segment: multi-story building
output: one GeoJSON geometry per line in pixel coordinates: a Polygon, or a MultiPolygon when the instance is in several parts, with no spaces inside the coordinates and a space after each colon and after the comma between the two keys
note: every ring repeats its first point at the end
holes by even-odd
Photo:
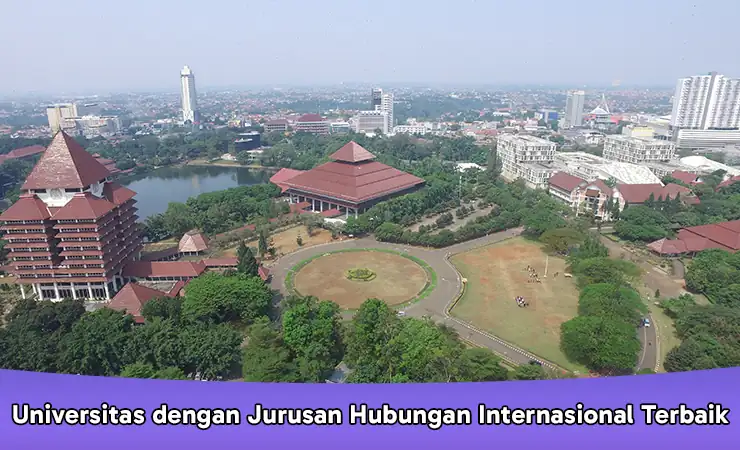
{"type": "Polygon", "coordinates": [[[83,116],[79,117],[70,117],[62,119],[60,128],[69,134],[90,137],[105,136],[120,132],[122,126],[120,118],[112,116],[83,116]]]}
{"type": "Polygon", "coordinates": [[[613,212],[609,206],[609,201],[615,192],[602,180],[598,179],[591,181],[587,181],[579,177],[563,172],[556,172],[548,181],[548,190],[550,195],[566,203],[578,214],[584,214],[588,213],[598,219],[606,221],[610,220],[613,212]]]}
{"type": "Polygon", "coordinates": [[[389,130],[388,113],[379,109],[374,111],[360,111],[353,119],[355,133],[375,133],[378,129],[383,134],[388,134],[389,130]]]}
{"type": "Polygon", "coordinates": [[[47,107],[47,114],[49,125],[53,136],[56,133],[61,130],[63,120],[67,118],[78,117],[77,105],[73,104],[59,104],[57,105],[52,105],[47,107]]]}
{"type": "Polygon", "coordinates": [[[277,132],[283,133],[288,131],[288,127],[289,125],[288,120],[284,119],[274,119],[276,120],[271,120],[264,123],[264,130],[266,133],[277,132]]]}
{"type": "Polygon", "coordinates": [[[583,114],[585,99],[585,92],[581,90],[577,90],[568,92],[566,101],[566,105],[564,121],[564,128],[568,128],[579,127],[583,125],[583,114]]]}
{"type": "Polygon", "coordinates": [[[679,79],[676,86],[671,117],[671,125],[675,128],[684,128],[705,130],[712,129],[737,129],[740,125],[740,79],[727,78],[723,75],[713,72],[706,75],[696,76],[679,79]]]}
{"type": "Polygon", "coordinates": [[[388,124],[388,132],[392,131],[395,124],[394,123],[394,95],[391,93],[384,93],[381,98],[381,104],[378,109],[385,112],[387,116],[388,124]]]}
{"type": "Polygon", "coordinates": [[[21,187],[21,197],[0,216],[0,220],[7,244],[10,272],[16,277],[23,297],[27,297],[26,287],[30,285],[32,292],[41,299],[60,300],[66,298],[108,299],[126,282],[122,275],[123,270],[140,252],[142,239],[137,220],[134,192],[110,180],[110,171],[63,131],[57,133],[21,187]]]}
{"type": "Polygon", "coordinates": [[[399,134],[425,134],[430,131],[425,125],[419,124],[413,125],[398,125],[393,128],[394,133],[399,134]]]}
{"type": "Polygon", "coordinates": [[[317,114],[305,114],[297,120],[294,126],[294,130],[297,132],[302,132],[322,135],[329,134],[330,130],[330,123],[319,115],[317,114]]]}
{"type": "Polygon", "coordinates": [[[380,88],[373,88],[371,92],[371,101],[370,110],[374,110],[378,107],[381,106],[382,102],[383,90],[380,88]]]}
{"type": "Polygon", "coordinates": [[[346,122],[332,122],[330,125],[330,129],[331,133],[347,133],[351,131],[352,129],[350,123],[346,122]]]}
{"type": "Polygon", "coordinates": [[[685,129],[680,129],[676,131],[675,140],[676,148],[681,149],[689,149],[693,150],[705,148],[723,148],[729,145],[736,145],[740,144],[740,130],[707,130],[685,129]]]}
{"type": "Polygon", "coordinates": [[[655,135],[655,130],[648,126],[642,126],[632,124],[624,126],[621,134],[628,137],[647,138],[653,138],[655,135]]]}
{"type": "Polygon", "coordinates": [[[195,123],[199,122],[199,115],[197,105],[197,97],[195,83],[195,76],[191,69],[186,65],[181,72],[181,90],[182,112],[182,118],[183,122],[195,123]]]}
{"type": "Polygon", "coordinates": [[[551,165],[554,159],[556,151],[556,144],[548,140],[526,135],[507,135],[497,137],[497,152],[502,164],[502,176],[511,181],[519,179],[525,180],[526,184],[533,188],[546,189],[550,177],[555,170],[551,165]]]}
{"type": "Polygon", "coordinates": [[[672,142],[649,138],[632,137],[621,135],[610,135],[605,138],[603,156],[607,160],[637,164],[649,162],[665,162],[673,159],[675,152],[675,146],[672,142]]]}

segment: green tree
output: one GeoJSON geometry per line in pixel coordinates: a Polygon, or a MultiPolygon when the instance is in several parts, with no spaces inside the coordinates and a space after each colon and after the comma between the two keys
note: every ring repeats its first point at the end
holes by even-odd
{"type": "Polygon", "coordinates": [[[486,381],[504,381],[508,379],[508,370],[502,366],[500,358],[487,349],[479,348],[468,348],[462,354],[461,359],[464,375],[464,380],[459,381],[485,382],[486,381]]]}
{"type": "Polygon", "coordinates": [[[549,252],[560,254],[568,254],[571,249],[584,240],[585,236],[580,232],[572,228],[559,228],[545,231],[539,238],[540,242],[544,243],[549,252]]]}
{"type": "Polygon", "coordinates": [[[182,308],[183,316],[192,322],[197,321],[211,321],[216,323],[229,322],[240,322],[248,324],[259,317],[269,315],[272,297],[272,293],[269,288],[260,278],[243,275],[231,276],[225,276],[214,272],[210,272],[193,279],[188,285],[182,308]]]}
{"type": "Polygon", "coordinates": [[[579,276],[579,285],[584,286],[597,283],[605,283],[619,285],[628,284],[638,279],[641,274],[641,270],[633,263],[629,261],[612,259],[604,257],[596,257],[582,260],[573,266],[573,272],[579,276]]]}
{"type": "Polygon", "coordinates": [[[133,317],[122,312],[105,308],[84,315],[63,338],[60,345],[59,366],[60,372],[86,375],[109,376],[117,375],[126,364],[125,356],[126,350],[132,335],[133,317]]]}
{"type": "Polygon", "coordinates": [[[184,373],[203,380],[216,380],[226,378],[236,371],[241,361],[241,353],[240,346],[242,342],[242,335],[227,324],[209,326],[203,325],[188,326],[180,332],[183,347],[184,373]]]}
{"type": "Polygon", "coordinates": [[[298,369],[291,351],[284,343],[279,331],[274,329],[268,319],[264,318],[255,322],[249,329],[249,342],[244,350],[243,359],[243,374],[245,381],[254,382],[293,382],[300,381],[298,369]]]}
{"type": "Polygon", "coordinates": [[[341,323],[339,308],[334,302],[320,301],[314,297],[305,297],[292,305],[284,311],[282,321],[283,337],[284,341],[297,357],[298,370],[303,380],[311,382],[323,382],[333,371],[342,358],[341,323]]]}
{"type": "Polygon", "coordinates": [[[517,366],[511,376],[512,380],[542,380],[547,378],[543,367],[537,364],[524,364],[517,366]]]}
{"type": "Polygon", "coordinates": [[[150,365],[143,363],[134,363],[126,366],[122,370],[120,375],[121,377],[132,378],[150,379],[154,377],[155,373],[154,368],[150,365]]]}
{"type": "Polygon", "coordinates": [[[180,367],[185,364],[182,357],[183,349],[177,324],[173,320],[154,318],[143,325],[134,328],[126,353],[126,360],[148,365],[154,371],[170,367],[180,367]]]}
{"type": "Polygon", "coordinates": [[[582,316],[588,316],[620,319],[627,323],[637,326],[642,318],[647,312],[647,308],[637,292],[632,288],[603,283],[586,285],[581,292],[579,300],[579,314],[582,316]]]}
{"type": "Polygon", "coordinates": [[[155,372],[153,378],[157,379],[172,380],[183,380],[188,379],[183,371],[183,370],[177,367],[165,367],[155,372]]]}
{"type": "Polygon", "coordinates": [[[158,298],[152,299],[145,303],[142,309],[142,314],[147,322],[157,319],[165,320],[169,320],[179,324],[181,317],[183,297],[168,297],[164,296],[158,298]]]}
{"type": "Polygon", "coordinates": [[[578,316],[562,324],[561,329],[561,346],[565,354],[571,361],[579,363],[594,371],[605,374],[619,374],[630,373],[634,370],[641,347],[640,343],[636,336],[635,327],[619,319],[588,316],[578,316]]]}
{"type": "Polygon", "coordinates": [[[398,334],[402,323],[394,311],[383,301],[376,299],[369,299],[364,302],[353,318],[346,337],[346,351],[344,361],[353,370],[352,377],[354,382],[372,383],[387,382],[392,376],[391,370],[398,356],[395,347],[390,344],[398,334]]]}
{"type": "Polygon", "coordinates": [[[240,273],[251,276],[258,276],[258,270],[259,268],[256,259],[253,254],[251,249],[247,247],[244,241],[241,241],[237,250],[237,261],[238,259],[237,271],[240,273]]]}
{"type": "Polygon", "coordinates": [[[261,257],[265,257],[264,256],[268,251],[268,244],[266,235],[264,231],[259,232],[258,241],[258,251],[261,257]]]}

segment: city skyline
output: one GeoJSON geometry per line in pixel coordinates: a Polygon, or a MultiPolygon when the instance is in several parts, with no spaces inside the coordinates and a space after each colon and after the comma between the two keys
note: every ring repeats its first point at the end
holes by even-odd
{"type": "Polygon", "coordinates": [[[0,56],[13,70],[0,74],[0,93],[7,95],[29,92],[80,92],[143,90],[176,90],[171,74],[185,64],[198,68],[200,87],[295,85],[336,85],[342,83],[370,83],[386,86],[410,83],[437,85],[569,85],[573,88],[609,84],[616,79],[629,86],[670,86],[676,79],[712,71],[740,77],[740,61],[726,57],[716,42],[732,42],[740,32],[731,22],[740,5],[728,0],[715,0],[697,5],[687,1],[659,0],[648,5],[640,4],[642,14],[633,14],[632,0],[613,8],[586,8],[572,0],[555,5],[539,0],[528,6],[464,2],[445,12],[413,0],[396,6],[383,18],[385,32],[377,35],[373,9],[383,5],[356,5],[327,0],[310,6],[291,0],[279,5],[264,4],[258,13],[239,3],[223,0],[218,8],[198,11],[197,16],[206,35],[210,24],[219,31],[214,39],[199,39],[176,30],[193,10],[171,7],[173,2],[163,1],[155,7],[135,0],[126,11],[112,10],[107,5],[71,0],[69,7],[60,12],[51,7],[27,8],[12,4],[0,20],[0,38],[16,43],[0,50],[0,56]],[[65,52],[48,52],[48,42],[55,40],[53,25],[66,16],[83,27],[65,37],[66,46],[86,48],[95,58],[69,58],[65,52]],[[275,50],[269,51],[256,71],[253,65],[230,56],[269,41],[275,50]],[[243,10],[252,13],[250,38],[237,34],[243,10]],[[658,42],[664,57],[657,66],[644,48],[645,42],[658,42]],[[298,44],[310,39],[332,47],[334,51],[315,53],[298,44]],[[165,51],[147,51],[148,43],[169,35],[165,51]],[[40,32],[33,36],[20,32],[29,23],[34,23],[40,32]],[[588,36],[606,33],[610,39],[593,39],[588,36]],[[499,44],[490,49],[491,31],[499,44]],[[575,18],[582,26],[565,26],[575,18]],[[575,46],[562,46],[567,42],[582,43],[575,46]],[[551,34],[557,41],[543,39],[551,34]],[[105,39],[89,39],[97,34],[105,39]]]}

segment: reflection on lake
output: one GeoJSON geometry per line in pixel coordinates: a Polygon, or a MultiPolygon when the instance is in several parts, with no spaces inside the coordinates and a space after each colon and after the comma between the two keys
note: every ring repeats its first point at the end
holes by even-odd
{"type": "Polygon", "coordinates": [[[142,175],[121,179],[122,184],[136,192],[136,197],[139,217],[142,221],[152,215],[164,212],[170,202],[185,202],[188,198],[204,193],[222,190],[238,186],[259,184],[268,182],[272,173],[265,171],[256,171],[239,167],[196,166],[162,168],[142,175]]]}

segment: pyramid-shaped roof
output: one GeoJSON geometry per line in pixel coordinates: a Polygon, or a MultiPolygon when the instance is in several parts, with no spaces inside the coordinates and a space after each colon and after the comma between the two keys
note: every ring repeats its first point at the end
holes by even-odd
{"type": "Polygon", "coordinates": [[[36,165],[30,173],[22,187],[22,190],[60,188],[83,188],[100,181],[110,175],[109,170],[99,162],[78,143],[63,130],[56,134],[36,165]]]}
{"type": "Polygon", "coordinates": [[[206,237],[202,234],[196,231],[190,231],[184,235],[181,239],[179,243],[179,251],[184,253],[189,252],[200,252],[204,251],[208,249],[208,241],[206,237]]]}
{"type": "Polygon", "coordinates": [[[376,157],[367,150],[352,140],[330,156],[331,160],[353,163],[372,160],[376,157]]]}
{"type": "Polygon", "coordinates": [[[167,296],[168,294],[155,289],[134,283],[127,283],[115,296],[107,306],[108,308],[125,312],[132,315],[136,322],[143,322],[142,311],[144,305],[153,299],[167,296]]]}
{"type": "Polygon", "coordinates": [[[605,109],[601,107],[598,107],[591,111],[591,114],[596,115],[605,115],[610,114],[605,109]]]}
{"type": "Polygon", "coordinates": [[[45,220],[50,218],[51,214],[44,202],[35,195],[25,194],[20,196],[19,200],[12,205],[0,215],[0,221],[33,220],[45,220]]]}

